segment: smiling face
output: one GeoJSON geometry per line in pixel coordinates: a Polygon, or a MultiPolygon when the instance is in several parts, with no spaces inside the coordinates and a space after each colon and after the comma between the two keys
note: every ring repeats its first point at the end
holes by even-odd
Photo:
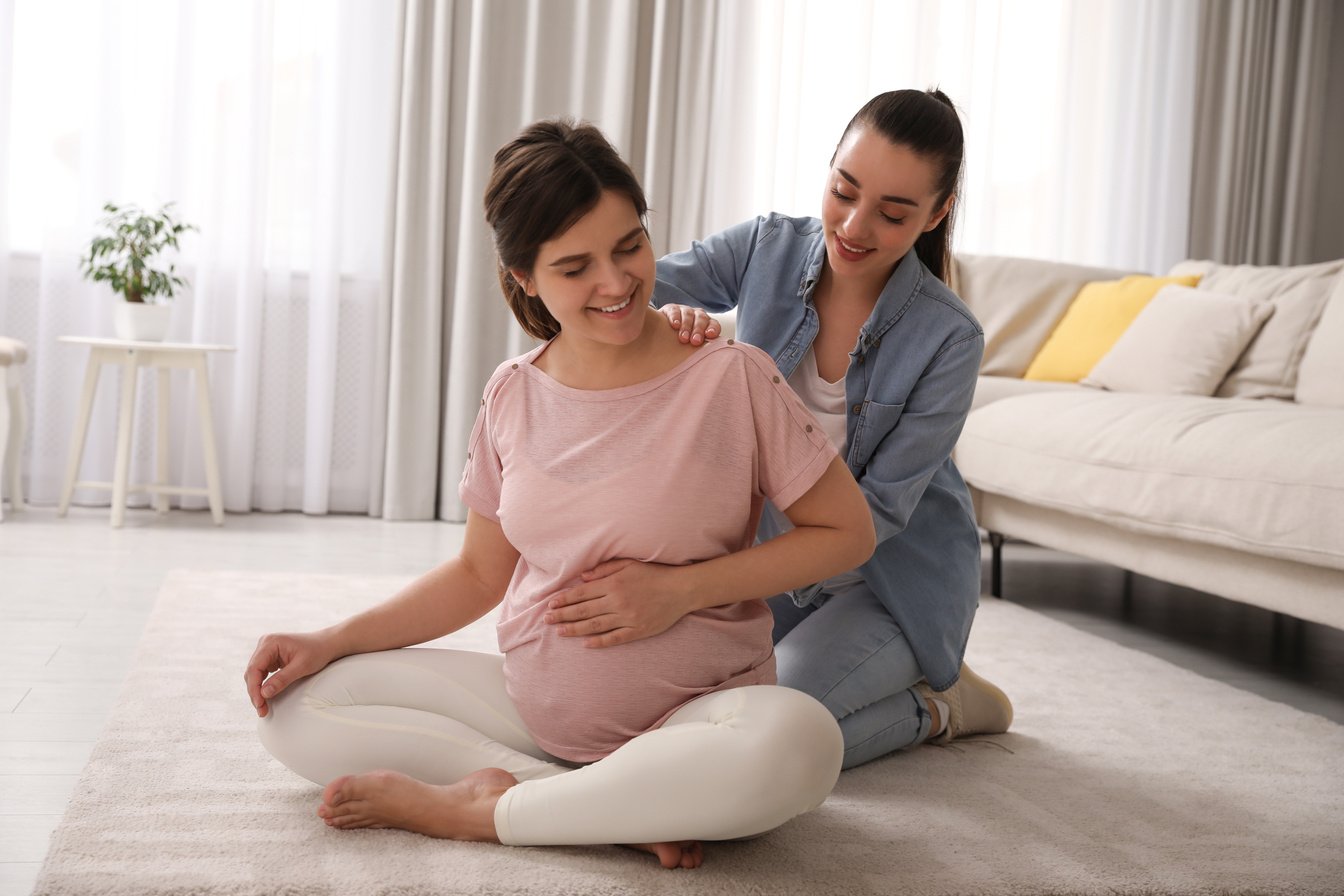
{"type": "Polygon", "coordinates": [[[835,152],[822,205],[822,218],[829,266],[835,277],[885,281],[897,264],[909,252],[920,235],[937,227],[950,207],[951,198],[939,205],[936,190],[937,171],[934,163],[902,145],[895,144],[865,126],[852,129],[835,152]]]}
{"type": "Polygon", "coordinates": [[[640,337],[655,278],[655,259],[645,231],[632,201],[621,192],[605,189],[596,206],[558,236],[541,244],[532,272],[511,272],[528,294],[539,298],[560,326],[564,337],[610,345],[627,345],[640,337]]]}

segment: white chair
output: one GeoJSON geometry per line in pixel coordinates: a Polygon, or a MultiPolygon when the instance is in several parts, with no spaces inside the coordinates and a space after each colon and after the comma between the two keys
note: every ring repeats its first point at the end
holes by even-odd
{"type": "Polygon", "coordinates": [[[21,484],[21,454],[25,436],[26,414],[21,387],[22,368],[28,357],[27,345],[17,340],[0,336],[0,386],[5,394],[0,399],[0,521],[3,521],[3,498],[6,464],[9,464],[9,496],[13,510],[22,510],[24,506],[21,484]]]}

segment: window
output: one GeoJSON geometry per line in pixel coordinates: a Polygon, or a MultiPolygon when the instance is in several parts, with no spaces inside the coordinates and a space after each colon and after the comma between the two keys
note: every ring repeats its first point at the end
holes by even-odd
{"type": "MultiPolygon", "coordinates": [[[[152,206],[174,199],[182,216],[222,243],[260,238],[268,269],[307,270],[318,251],[334,255],[344,274],[378,274],[392,128],[395,5],[371,0],[283,0],[229,3],[164,0],[15,0],[8,184],[10,251],[80,251],[103,202],[110,200],[152,206]]],[[[196,251],[190,240],[183,246],[186,260],[196,251]]]]}

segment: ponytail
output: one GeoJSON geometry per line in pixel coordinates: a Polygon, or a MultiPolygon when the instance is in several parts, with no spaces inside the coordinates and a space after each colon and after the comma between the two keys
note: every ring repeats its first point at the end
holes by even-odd
{"type": "Polygon", "coordinates": [[[953,205],[936,227],[920,235],[915,244],[914,249],[918,258],[928,270],[945,283],[949,280],[952,259],[951,246],[952,219],[956,209],[955,199],[953,205]]]}

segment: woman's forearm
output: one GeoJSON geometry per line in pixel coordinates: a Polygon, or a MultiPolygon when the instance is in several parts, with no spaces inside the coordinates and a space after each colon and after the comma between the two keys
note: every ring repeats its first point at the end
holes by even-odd
{"type": "Polygon", "coordinates": [[[688,611],[768,597],[828,578],[862,564],[871,556],[871,523],[867,537],[860,531],[812,526],[800,527],[745,550],[679,569],[680,588],[684,591],[688,611]]]}
{"type": "Polygon", "coordinates": [[[468,561],[459,556],[427,572],[383,603],[330,627],[322,632],[338,656],[393,649],[423,643],[453,632],[477,620],[497,604],[502,597],[502,590],[491,586],[474,572],[468,561]]]}
{"type": "Polygon", "coordinates": [[[810,584],[856,567],[869,560],[875,545],[874,525],[866,500],[841,460],[837,457],[813,488],[784,512],[796,528],[770,540],[741,551],[678,569],[678,577],[691,610],[766,597],[810,584]]]}
{"type": "Polygon", "coordinates": [[[501,601],[518,560],[519,554],[508,541],[499,523],[469,510],[462,547],[457,557],[427,572],[385,602],[325,630],[321,634],[338,656],[400,648],[429,641],[464,627],[482,616],[501,601]]]}

